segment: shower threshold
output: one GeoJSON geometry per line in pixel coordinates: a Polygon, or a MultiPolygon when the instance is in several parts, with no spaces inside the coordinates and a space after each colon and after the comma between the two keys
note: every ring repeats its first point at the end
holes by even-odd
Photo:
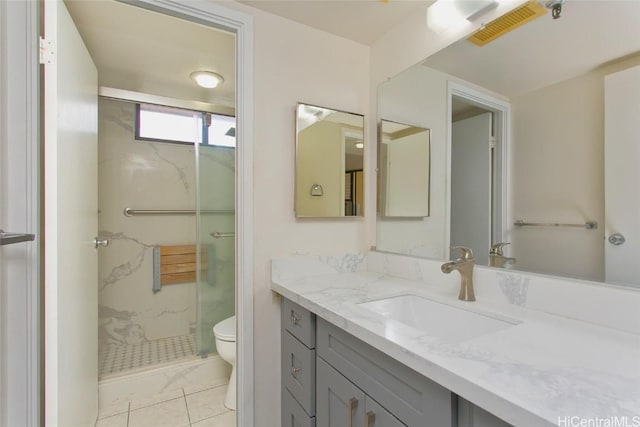
{"type": "Polygon", "coordinates": [[[176,336],[150,341],[145,341],[135,344],[109,344],[105,346],[101,346],[98,357],[99,365],[99,375],[100,379],[125,374],[129,374],[133,371],[145,370],[180,361],[196,358],[196,350],[195,333],[186,335],[176,336]]]}

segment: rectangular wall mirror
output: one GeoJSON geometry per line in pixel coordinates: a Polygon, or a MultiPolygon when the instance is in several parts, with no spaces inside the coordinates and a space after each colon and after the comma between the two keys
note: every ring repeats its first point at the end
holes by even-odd
{"type": "Polygon", "coordinates": [[[296,161],[295,198],[294,202],[296,217],[323,218],[363,216],[364,206],[364,174],[363,170],[364,134],[364,116],[307,104],[298,103],[296,114],[296,161]]]}
{"type": "Polygon", "coordinates": [[[382,119],[380,124],[378,162],[380,173],[380,214],[385,217],[429,217],[430,159],[430,130],[426,128],[400,123],[382,119]]]}

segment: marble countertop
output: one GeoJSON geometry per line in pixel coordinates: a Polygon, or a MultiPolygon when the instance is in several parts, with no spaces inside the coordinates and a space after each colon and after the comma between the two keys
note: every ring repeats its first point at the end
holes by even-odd
{"type": "Polygon", "coordinates": [[[516,426],[581,425],[609,425],[640,426],[640,336],[513,305],[499,304],[476,295],[477,302],[462,302],[436,286],[369,271],[348,272],[327,272],[306,277],[295,277],[277,272],[272,275],[272,290],[297,303],[462,397],[516,426]],[[420,296],[459,308],[519,322],[507,328],[460,342],[454,342],[432,336],[357,305],[363,302],[407,294],[420,296]],[[604,419],[624,420],[627,424],[569,424],[604,419]]]}

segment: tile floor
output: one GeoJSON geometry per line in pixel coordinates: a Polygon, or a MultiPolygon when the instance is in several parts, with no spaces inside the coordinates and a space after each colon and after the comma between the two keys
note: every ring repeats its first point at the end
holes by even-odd
{"type": "Polygon", "coordinates": [[[99,362],[99,376],[102,377],[116,373],[147,367],[158,364],[166,363],[195,356],[196,347],[195,334],[177,336],[151,341],[145,341],[138,344],[110,344],[100,347],[98,356],[99,362]]]}
{"type": "Polygon", "coordinates": [[[223,403],[227,388],[227,384],[210,388],[196,387],[186,387],[166,392],[149,398],[135,399],[100,408],[96,427],[232,427],[236,427],[236,413],[227,409],[223,403]]]}

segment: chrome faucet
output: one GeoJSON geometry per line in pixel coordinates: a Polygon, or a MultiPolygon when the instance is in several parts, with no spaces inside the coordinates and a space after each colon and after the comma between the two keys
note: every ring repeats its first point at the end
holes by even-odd
{"type": "Polygon", "coordinates": [[[492,245],[489,252],[489,266],[494,267],[503,268],[507,264],[516,264],[516,258],[509,257],[505,257],[503,251],[503,247],[511,243],[504,243],[500,242],[492,245]]]}
{"type": "Polygon", "coordinates": [[[474,257],[471,249],[463,246],[456,246],[451,249],[460,249],[461,253],[460,257],[452,261],[442,264],[441,269],[442,272],[448,274],[455,269],[459,272],[461,279],[461,285],[458,299],[465,301],[475,301],[475,297],[473,287],[473,277],[474,257]]]}

